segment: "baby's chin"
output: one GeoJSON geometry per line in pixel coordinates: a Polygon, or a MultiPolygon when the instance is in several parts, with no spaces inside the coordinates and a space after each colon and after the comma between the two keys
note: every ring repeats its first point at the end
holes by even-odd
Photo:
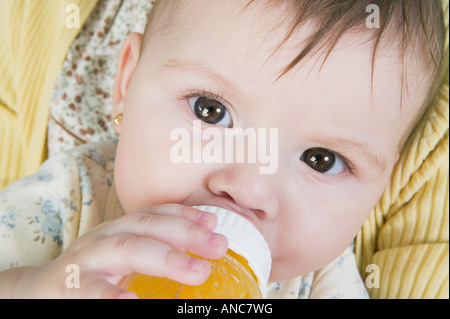
{"type": "Polygon", "coordinates": [[[304,275],[315,270],[311,267],[305,267],[305,269],[303,265],[296,263],[296,266],[292,266],[293,263],[287,263],[284,265],[279,265],[276,260],[272,260],[272,264],[271,273],[269,279],[269,283],[283,281],[294,278],[299,276],[304,275]]]}

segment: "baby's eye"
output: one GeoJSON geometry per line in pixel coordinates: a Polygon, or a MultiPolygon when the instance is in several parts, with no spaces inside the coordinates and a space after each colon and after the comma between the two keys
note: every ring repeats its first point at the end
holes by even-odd
{"type": "Polygon", "coordinates": [[[220,125],[226,127],[232,127],[232,122],[230,114],[223,104],[222,104],[216,100],[208,98],[204,96],[200,96],[198,97],[192,97],[188,98],[189,104],[195,115],[201,120],[207,123],[220,125]]]}
{"type": "Polygon", "coordinates": [[[346,168],[344,161],[335,153],[325,149],[321,148],[312,148],[305,151],[302,155],[300,159],[313,169],[319,172],[324,174],[335,175],[342,173],[346,168]]]}

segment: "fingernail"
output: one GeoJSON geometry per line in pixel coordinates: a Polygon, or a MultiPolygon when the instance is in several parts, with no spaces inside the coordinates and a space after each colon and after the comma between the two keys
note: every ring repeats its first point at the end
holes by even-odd
{"type": "Polygon", "coordinates": [[[204,212],[203,211],[199,218],[199,222],[203,225],[205,226],[209,226],[212,228],[214,228],[216,224],[216,220],[214,215],[210,213],[204,212]]]}
{"type": "Polygon", "coordinates": [[[187,268],[194,271],[198,271],[201,270],[204,264],[204,262],[208,262],[207,261],[192,257],[190,257],[187,263],[187,268]]]}
{"type": "Polygon", "coordinates": [[[225,237],[222,235],[215,233],[211,233],[208,239],[208,243],[212,246],[216,246],[215,247],[222,245],[225,240],[225,237]]]}

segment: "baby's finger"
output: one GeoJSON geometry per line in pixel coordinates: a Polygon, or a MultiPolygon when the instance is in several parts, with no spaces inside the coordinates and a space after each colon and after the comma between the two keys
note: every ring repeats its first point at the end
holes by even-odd
{"type": "Polygon", "coordinates": [[[163,204],[159,205],[153,206],[146,208],[140,209],[135,212],[140,213],[148,213],[160,215],[172,216],[176,216],[190,221],[196,224],[204,227],[212,231],[214,230],[217,225],[218,220],[216,215],[209,212],[205,212],[193,207],[176,204],[163,204]]]}
{"type": "Polygon", "coordinates": [[[137,295],[131,292],[127,291],[112,284],[100,276],[91,272],[82,272],[80,275],[80,281],[79,288],[74,292],[78,294],[77,298],[92,299],[136,299],[137,295]]]}
{"type": "Polygon", "coordinates": [[[115,225],[111,226],[110,235],[123,234],[129,234],[138,237],[145,237],[155,239],[175,248],[183,252],[188,252],[205,258],[214,259],[221,258],[225,253],[228,247],[227,241],[225,236],[213,232],[186,219],[170,215],[162,215],[150,213],[136,213],[131,213],[117,221],[115,225]]]}
{"type": "Polygon", "coordinates": [[[124,274],[135,272],[153,276],[166,277],[190,285],[196,285],[200,284],[206,280],[210,273],[210,265],[207,260],[196,258],[175,249],[168,245],[154,239],[142,237],[135,237],[128,234],[120,234],[102,239],[96,248],[87,252],[86,259],[90,260],[88,267],[93,270],[100,269],[106,277],[112,277],[117,274],[124,274]],[[95,254],[96,258],[92,258],[91,254],[95,254]]]}

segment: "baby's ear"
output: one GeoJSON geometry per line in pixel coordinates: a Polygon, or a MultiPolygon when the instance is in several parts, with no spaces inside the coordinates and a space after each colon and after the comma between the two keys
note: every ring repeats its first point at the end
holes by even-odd
{"type": "Polygon", "coordinates": [[[130,33],[124,43],[120,52],[114,90],[114,102],[117,103],[124,98],[130,81],[139,59],[140,53],[140,49],[142,41],[142,34],[138,33],[130,33]]]}
{"type": "MultiPolygon", "coordinates": [[[[138,33],[130,33],[128,36],[123,45],[119,55],[118,67],[117,70],[113,95],[113,103],[112,118],[116,119],[122,114],[125,105],[124,100],[129,84],[139,59],[142,40],[142,34],[138,33]]],[[[114,127],[116,134],[120,134],[120,126],[115,123],[114,127]]]]}

